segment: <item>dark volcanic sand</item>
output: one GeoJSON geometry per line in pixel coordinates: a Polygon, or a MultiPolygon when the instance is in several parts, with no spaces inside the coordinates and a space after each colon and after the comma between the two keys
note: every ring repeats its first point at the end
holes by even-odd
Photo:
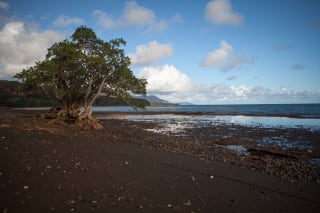
{"type": "MultiPolygon", "coordinates": [[[[0,109],[0,212],[152,212],[296,212],[318,212],[320,207],[320,193],[319,176],[319,165],[309,163],[311,158],[318,155],[316,147],[312,152],[305,150],[296,150],[264,149],[260,152],[253,152],[249,155],[244,155],[225,149],[222,145],[235,144],[242,144],[255,148],[251,142],[243,141],[237,136],[224,139],[222,135],[229,132],[227,127],[218,130],[221,134],[214,138],[211,133],[213,129],[193,129],[191,134],[185,136],[160,134],[146,131],[145,129],[152,127],[153,123],[118,120],[104,120],[105,129],[101,131],[80,131],[73,127],[49,123],[35,118],[36,112],[18,110],[0,109]],[[200,142],[195,142],[193,137],[200,138],[200,142]]],[[[318,137],[309,132],[295,132],[311,138],[318,137]]],[[[239,132],[249,132],[244,127],[236,126],[239,132]]],[[[252,134],[268,134],[263,129],[252,134]]]]}

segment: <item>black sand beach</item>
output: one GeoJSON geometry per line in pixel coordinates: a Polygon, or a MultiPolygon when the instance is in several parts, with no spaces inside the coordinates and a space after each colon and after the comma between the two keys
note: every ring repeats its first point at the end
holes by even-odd
{"type": "MultiPolygon", "coordinates": [[[[0,116],[0,212],[152,212],[303,212],[318,212],[320,207],[319,164],[310,163],[310,159],[319,158],[319,148],[302,150],[292,149],[284,150],[279,148],[257,147],[249,141],[243,141],[238,133],[232,138],[213,137],[210,133],[214,129],[193,129],[193,133],[183,137],[176,135],[166,135],[144,130],[153,127],[153,123],[111,119],[103,121],[104,131],[80,130],[74,127],[55,124],[36,118],[37,111],[1,109],[0,116]],[[246,145],[250,153],[246,155],[229,150],[223,147],[231,144],[246,145]],[[197,142],[193,140],[195,136],[201,140],[197,142]]],[[[294,133],[289,130],[280,130],[276,134],[290,133],[307,137],[316,144],[319,132],[302,132],[297,128],[294,133]]],[[[268,134],[263,129],[249,134],[249,138],[261,134],[268,134]]],[[[232,126],[240,132],[248,132],[250,127],[232,126]]],[[[222,135],[230,131],[229,126],[218,130],[222,135]]]]}

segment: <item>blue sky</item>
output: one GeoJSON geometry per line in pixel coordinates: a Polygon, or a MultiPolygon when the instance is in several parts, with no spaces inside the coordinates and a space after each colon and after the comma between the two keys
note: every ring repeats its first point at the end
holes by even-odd
{"type": "Polygon", "coordinates": [[[0,79],[11,79],[14,74],[44,58],[46,51],[53,43],[69,37],[77,26],[85,25],[93,29],[101,39],[108,40],[118,37],[124,38],[127,42],[125,50],[132,60],[131,67],[136,76],[148,79],[148,93],[173,102],[188,102],[200,104],[293,103],[320,103],[320,0],[187,0],[143,0],[131,1],[109,0],[91,0],[49,1],[31,0],[27,1],[15,0],[0,0],[0,79]]]}

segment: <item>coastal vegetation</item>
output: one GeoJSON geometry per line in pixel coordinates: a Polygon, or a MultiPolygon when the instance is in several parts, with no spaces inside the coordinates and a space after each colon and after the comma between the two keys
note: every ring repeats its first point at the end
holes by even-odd
{"type": "Polygon", "coordinates": [[[132,101],[133,94],[139,94],[146,95],[146,80],[135,77],[131,69],[129,68],[130,60],[122,48],[126,43],[122,38],[113,39],[107,42],[98,38],[93,30],[82,25],[76,29],[69,40],[65,40],[54,44],[48,49],[48,53],[43,61],[37,62],[35,66],[25,69],[14,76],[21,81],[24,89],[41,90],[50,100],[54,100],[60,108],[54,118],[58,120],[76,124],[78,127],[100,129],[104,127],[92,115],[92,107],[99,96],[114,97],[134,107],[145,107],[145,102],[132,101]]]}

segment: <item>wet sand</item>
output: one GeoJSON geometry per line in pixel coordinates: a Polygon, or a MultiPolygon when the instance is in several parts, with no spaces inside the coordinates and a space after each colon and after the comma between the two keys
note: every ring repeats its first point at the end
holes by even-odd
{"type": "MultiPolygon", "coordinates": [[[[166,135],[144,130],[155,124],[113,119],[103,121],[105,129],[101,131],[80,131],[74,127],[48,123],[35,118],[36,112],[19,110],[1,109],[0,117],[0,212],[196,212],[318,212],[320,205],[320,184],[316,183],[319,178],[319,169],[313,164],[302,163],[317,154],[315,149],[311,153],[304,150],[263,150],[270,152],[253,153],[244,155],[222,147],[228,144],[244,144],[237,138],[217,138],[207,137],[212,130],[193,129],[193,136],[202,137],[200,142],[194,142],[191,136],[166,135]],[[303,173],[300,178],[293,176],[303,173]]],[[[218,132],[229,132],[227,126],[218,132]]],[[[238,131],[249,131],[243,128],[238,131]]],[[[254,134],[265,134],[262,132],[254,134]]]]}

